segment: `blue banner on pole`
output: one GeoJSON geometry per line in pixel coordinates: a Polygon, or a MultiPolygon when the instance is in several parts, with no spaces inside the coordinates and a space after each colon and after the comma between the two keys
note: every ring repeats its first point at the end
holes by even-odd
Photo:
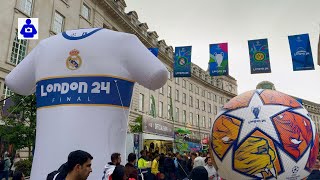
{"type": "Polygon", "coordinates": [[[174,77],[191,77],[191,56],[192,46],[186,46],[182,47],[175,47],[175,51],[174,66],[174,77]]]}
{"type": "Polygon", "coordinates": [[[217,76],[228,75],[228,44],[226,43],[221,43],[219,44],[210,44],[210,57],[209,64],[210,76],[217,76]]]}
{"type": "Polygon", "coordinates": [[[248,42],[250,58],[251,74],[266,73],[271,73],[270,60],[269,55],[268,44],[268,40],[266,39],[260,39],[256,40],[249,40],[248,42]]]}
{"type": "Polygon", "coordinates": [[[157,57],[158,57],[159,49],[160,48],[148,48],[151,53],[152,53],[157,57]]]}
{"type": "Polygon", "coordinates": [[[315,70],[314,65],[311,48],[309,37],[309,35],[307,34],[302,34],[298,35],[288,36],[288,38],[290,46],[291,54],[293,65],[293,70],[295,71],[308,70],[315,70]]]}

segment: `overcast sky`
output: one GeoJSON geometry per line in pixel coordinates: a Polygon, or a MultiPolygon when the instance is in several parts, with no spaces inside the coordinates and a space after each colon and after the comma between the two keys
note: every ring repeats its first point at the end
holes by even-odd
{"type": "Polygon", "coordinates": [[[319,34],[320,20],[320,0],[202,0],[198,1],[192,0],[125,0],[127,5],[126,12],[135,10],[139,17],[139,21],[147,23],[150,31],[156,31],[159,36],[159,40],[164,39],[168,45],[174,46],[185,46],[192,45],[192,62],[206,70],[208,66],[209,56],[209,44],[227,42],[229,47],[229,72],[237,81],[239,94],[255,88],[258,83],[265,80],[272,81],[275,85],[276,89],[285,93],[306,99],[320,104],[320,66],[317,65],[317,47],[319,34]],[[288,41],[288,35],[302,34],[309,33],[314,61],[315,66],[315,70],[311,71],[300,71],[293,72],[291,56],[288,41]],[[272,72],[268,74],[250,74],[249,54],[247,40],[268,38],[271,67],[272,72]]]}

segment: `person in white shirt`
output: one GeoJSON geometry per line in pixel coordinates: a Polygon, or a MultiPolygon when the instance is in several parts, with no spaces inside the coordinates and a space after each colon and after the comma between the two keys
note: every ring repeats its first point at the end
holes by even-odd
{"type": "Polygon", "coordinates": [[[129,110],[135,82],[152,90],[158,89],[166,83],[168,75],[168,71],[164,64],[149,51],[135,35],[98,28],[92,28],[67,31],[48,38],[41,41],[5,78],[6,84],[13,92],[23,95],[30,95],[36,91],[37,105],[37,127],[35,151],[31,173],[31,179],[45,179],[48,173],[52,172],[62,163],[69,152],[80,149],[91,153],[96,159],[92,164],[93,171],[88,180],[101,179],[105,162],[107,162],[114,151],[125,155],[126,138],[129,110]]]}
{"type": "Polygon", "coordinates": [[[207,157],[205,160],[206,165],[205,166],[206,171],[207,169],[208,175],[209,180],[219,180],[219,178],[216,170],[213,165],[213,161],[212,161],[211,157],[207,157]]]}
{"type": "Polygon", "coordinates": [[[200,166],[205,166],[206,165],[205,162],[204,158],[200,156],[197,156],[194,160],[193,164],[193,168],[200,166]]]}

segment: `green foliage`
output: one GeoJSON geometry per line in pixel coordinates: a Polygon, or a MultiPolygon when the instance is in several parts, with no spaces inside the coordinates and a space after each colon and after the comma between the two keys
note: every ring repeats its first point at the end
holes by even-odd
{"type": "Polygon", "coordinates": [[[156,111],[155,100],[153,95],[151,95],[151,99],[152,101],[151,106],[151,110],[150,115],[155,118],[156,118],[156,111]]]}
{"type": "Polygon", "coordinates": [[[22,160],[18,161],[15,165],[16,167],[16,171],[20,171],[26,176],[30,176],[31,169],[32,165],[32,160],[31,158],[29,159],[22,160]]]}
{"type": "Polygon", "coordinates": [[[143,120],[142,116],[140,116],[136,118],[133,124],[130,124],[130,129],[132,133],[138,133],[142,132],[142,118],[143,120]]]}
{"type": "Polygon", "coordinates": [[[8,111],[10,114],[2,118],[5,124],[2,126],[0,126],[0,134],[1,138],[10,144],[13,144],[15,149],[21,149],[27,147],[29,148],[29,156],[30,154],[30,150],[33,146],[35,142],[36,124],[36,98],[34,94],[29,96],[22,96],[17,94],[13,94],[11,98],[15,105],[11,106],[8,111]]]}

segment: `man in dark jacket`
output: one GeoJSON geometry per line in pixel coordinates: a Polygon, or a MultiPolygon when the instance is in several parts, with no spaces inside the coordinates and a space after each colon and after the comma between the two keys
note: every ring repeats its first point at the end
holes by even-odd
{"type": "Polygon", "coordinates": [[[86,152],[81,150],[77,150],[70,153],[68,157],[68,161],[62,165],[60,167],[58,170],[51,173],[47,175],[47,180],[63,180],[67,179],[74,180],[86,180],[89,175],[92,171],[91,165],[91,161],[93,158],[90,154],[86,152]]]}
{"type": "Polygon", "coordinates": [[[135,167],[134,165],[136,164],[136,154],[134,153],[130,153],[128,156],[128,162],[125,166],[125,171],[126,177],[130,178],[134,178],[136,180],[138,179],[138,171],[135,167]]]}
{"type": "Polygon", "coordinates": [[[193,168],[194,159],[198,156],[197,155],[195,152],[192,152],[189,159],[187,161],[187,167],[189,172],[191,172],[193,168]]]}
{"type": "Polygon", "coordinates": [[[170,151],[164,161],[164,165],[165,179],[168,180],[174,180],[175,178],[175,174],[174,176],[175,171],[175,167],[172,153],[170,151]]]}
{"type": "Polygon", "coordinates": [[[189,178],[191,180],[207,180],[208,178],[208,173],[206,169],[202,166],[197,166],[199,167],[195,167],[191,172],[189,178]]]}
{"type": "Polygon", "coordinates": [[[180,154],[177,154],[176,159],[177,157],[178,164],[177,179],[178,180],[182,180],[186,178],[187,178],[188,174],[189,174],[188,172],[187,165],[187,161],[183,158],[182,158],[180,154]]]}

